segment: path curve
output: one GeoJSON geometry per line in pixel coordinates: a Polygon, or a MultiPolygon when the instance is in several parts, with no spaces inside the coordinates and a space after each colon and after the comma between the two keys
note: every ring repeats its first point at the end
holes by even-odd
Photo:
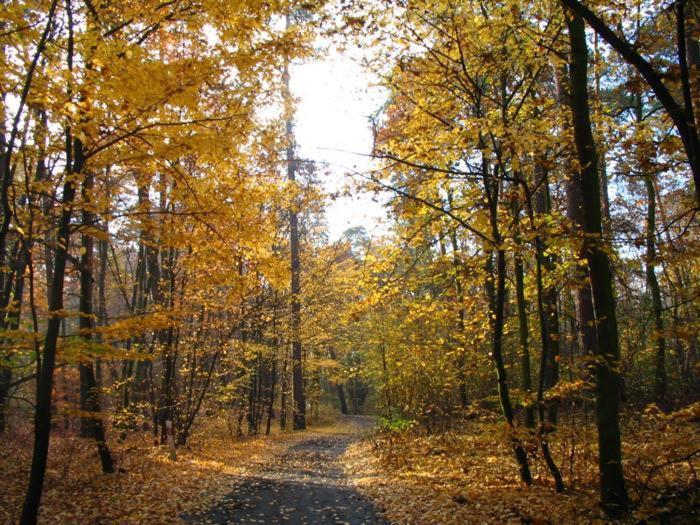
{"type": "Polygon", "coordinates": [[[362,434],[373,425],[374,419],[360,416],[345,416],[338,422],[349,431],[343,433],[315,431],[300,434],[298,439],[280,455],[276,455],[253,475],[243,478],[234,491],[207,512],[198,515],[185,517],[185,522],[199,525],[216,524],[355,525],[386,525],[376,508],[351,485],[338,460],[351,443],[361,438],[362,434]]]}

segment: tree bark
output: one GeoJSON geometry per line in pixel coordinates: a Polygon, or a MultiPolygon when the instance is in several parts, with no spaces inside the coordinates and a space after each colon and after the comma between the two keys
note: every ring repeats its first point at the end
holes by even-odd
{"type": "MultiPolygon", "coordinates": [[[[482,159],[482,172],[484,187],[487,199],[493,243],[496,247],[495,283],[488,286],[493,317],[491,325],[492,331],[492,343],[491,348],[492,358],[496,372],[499,398],[503,415],[510,427],[514,429],[515,419],[509,392],[507,374],[502,352],[505,315],[506,291],[506,257],[505,250],[501,247],[502,241],[498,224],[498,204],[499,192],[498,183],[495,178],[489,175],[487,161],[482,159]]],[[[512,442],[514,455],[519,466],[520,476],[524,483],[531,486],[532,478],[526,451],[518,439],[514,437],[512,442]]]]}
{"type": "MultiPolygon", "coordinates": [[[[267,417],[265,434],[269,435],[271,431],[271,423],[274,416],[274,411],[275,391],[277,379],[277,356],[273,355],[271,358],[271,377],[268,395],[267,417]]],[[[275,347],[276,349],[280,348],[278,342],[275,347]]]]}
{"type": "MultiPolygon", "coordinates": [[[[94,289],[93,285],[94,265],[94,239],[89,229],[94,227],[95,215],[90,208],[90,200],[94,185],[94,175],[88,172],[84,178],[82,193],[83,208],[82,215],[82,254],[80,262],[80,300],[79,304],[80,316],[79,322],[80,334],[88,350],[93,338],[92,332],[94,328],[94,289]]],[[[93,361],[91,355],[83,356],[84,361],[79,365],[80,377],[81,419],[81,431],[84,437],[91,437],[95,440],[103,473],[114,473],[113,459],[107,445],[103,422],[101,418],[101,409],[98,390],[93,361]]]]}
{"type": "MultiPolygon", "coordinates": [[[[459,251],[456,228],[450,232],[450,239],[452,251],[452,262],[454,274],[454,284],[456,296],[458,303],[458,328],[460,335],[459,353],[456,362],[459,395],[461,407],[465,410],[469,405],[469,401],[467,392],[466,375],[465,364],[466,366],[466,354],[465,341],[466,331],[465,324],[466,312],[463,304],[464,300],[463,284],[459,274],[460,268],[460,263],[458,255],[459,251]]],[[[452,208],[452,193],[448,192],[448,203],[452,208]]]]}
{"type": "Polygon", "coordinates": [[[610,516],[619,516],[627,510],[628,501],[621,461],[622,457],[619,417],[620,390],[619,361],[620,353],[611,267],[609,258],[603,244],[598,164],[591,126],[587,79],[588,55],[584,23],[580,15],[567,16],[570,47],[570,88],[572,119],[576,149],[579,163],[580,179],[579,189],[582,200],[582,205],[584,244],[593,298],[597,337],[595,349],[596,403],[596,419],[598,435],[600,485],[601,502],[604,509],[610,516]]]}
{"type": "Polygon", "coordinates": [[[647,192],[646,250],[645,270],[647,283],[651,298],[654,321],[654,331],[653,338],[655,342],[654,367],[654,396],[658,404],[664,405],[666,399],[667,382],[666,365],[666,340],[664,335],[663,310],[663,305],[659,283],[655,272],[656,262],[656,203],[654,185],[650,175],[646,175],[645,184],[647,192]]]}
{"type": "MultiPolygon", "coordinates": [[[[293,416],[293,430],[302,430],[306,428],[306,405],[304,388],[303,365],[303,353],[301,337],[301,266],[299,254],[300,242],[299,243],[298,212],[295,198],[290,211],[290,254],[291,276],[291,333],[292,355],[292,384],[294,405],[293,416]]],[[[295,149],[292,116],[288,115],[286,120],[287,158],[287,177],[295,191],[296,170],[295,149]]],[[[290,78],[288,59],[284,66],[284,98],[287,110],[291,114],[291,96],[289,82],[290,78]]],[[[286,27],[289,27],[290,17],[286,16],[286,27]]]]}
{"type": "Polygon", "coordinates": [[[280,395],[280,419],[279,417],[280,428],[283,432],[287,427],[287,408],[288,402],[287,398],[288,392],[288,378],[289,374],[288,370],[289,354],[288,348],[285,343],[284,348],[283,362],[281,374],[280,395]]]}
{"type": "MultiPolygon", "coordinates": [[[[637,144],[636,161],[638,168],[643,176],[647,198],[647,209],[645,231],[645,275],[648,291],[650,295],[654,325],[652,339],[655,343],[653,393],[655,401],[663,406],[666,400],[667,377],[666,372],[666,340],[664,335],[663,310],[663,303],[659,284],[655,269],[657,256],[656,247],[656,194],[653,175],[646,172],[646,159],[641,144],[637,144]]],[[[637,123],[641,125],[644,118],[644,103],[641,94],[635,94],[634,112],[637,123]]]]}
{"type": "MultiPolygon", "coordinates": [[[[524,278],[523,257],[519,250],[514,255],[514,267],[516,291],[516,303],[518,322],[519,348],[519,353],[521,369],[522,390],[531,396],[532,392],[532,383],[531,362],[529,342],[529,332],[527,310],[527,305],[524,290],[524,278]]],[[[531,397],[525,409],[524,423],[527,428],[535,428],[535,417],[534,408],[531,397]]],[[[516,237],[515,241],[520,248],[520,239],[518,231],[520,207],[514,204],[513,209],[516,237]]]]}
{"type": "MultiPolygon", "coordinates": [[[[541,266],[538,277],[538,286],[541,286],[541,294],[544,317],[543,321],[546,325],[547,340],[546,344],[547,354],[544,381],[545,390],[555,387],[559,380],[559,362],[561,350],[560,340],[559,293],[555,285],[544,285],[544,274],[552,275],[555,269],[556,263],[555,255],[547,254],[548,246],[539,234],[536,240],[539,245],[539,259],[541,266]]],[[[535,212],[543,215],[551,213],[551,197],[549,185],[549,178],[547,170],[538,162],[535,166],[535,183],[537,188],[533,201],[535,212]]],[[[551,424],[556,425],[558,420],[558,402],[554,400],[548,404],[548,419],[551,424]]]]}
{"type": "MultiPolygon", "coordinates": [[[[29,482],[20,519],[20,525],[36,525],[46,469],[50,437],[52,393],[57,343],[62,320],[64,279],[71,234],[70,224],[73,212],[73,204],[76,191],[72,178],[68,177],[63,185],[62,209],[58,232],[58,241],[54,258],[53,277],[49,307],[49,315],[37,386],[35,419],[34,448],[29,482]]],[[[73,151],[68,160],[68,174],[72,175],[82,173],[84,158],[82,143],[77,139],[69,141],[73,151]]]]}

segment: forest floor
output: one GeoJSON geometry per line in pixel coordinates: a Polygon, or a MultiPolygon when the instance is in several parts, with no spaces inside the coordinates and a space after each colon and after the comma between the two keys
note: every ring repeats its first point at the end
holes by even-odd
{"type": "MultiPolygon", "coordinates": [[[[166,447],[154,445],[148,433],[133,433],[125,441],[109,440],[118,472],[110,475],[101,474],[93,441],[73,436],[73,430],[54,429],[39,520],[42,525],[148,525],[233,523],[336,524],[384,524],[374,506],[353,487],[351,477],[344,471],[342,459],[349,445],[358,443],[375,426],[375,417],[347,416],[316,425],[304,432],[274,433],[270,436],[232,437],[229,427],[219,420],[204,425],[191,437],[189,446],[178,449],[176,461],[171,460],[166,447]]],[[[16,427],[0,436],[0,524],[12,525],[18,522],[31,460],[32,438],[29,427],[16,427]]]]}
{"type": "Polygon", "coordinates": [[[577,416],[577,425],[566,422],[573,414],[563,414],[556,433],[549,436],[549,444],[567,487],[563,494],[558,494],[540,453],[537,441],[532,435],[518,434],[528,452],[533,478],[532,487],[525,486],[517,477],[518,468],[509,445],[509,433],[497,413],[479,412],[446,430],[430,433],[417,427],[401,432],[382,431],[352,444],[343,458],[346,470],[353,473],[354,484],[382,510],[388,522],[405,525],[510,524],[515,525],[594,524],[615,523],[628,525],[665,524],[682,525],[700,523],[700,403],[675,413],[665,414],[653,409],[626,415],[623,433],[624,465],[631,510],[622,520],[610,522],[599,508],[596,432],[592,415],[577,416]]]}
{"type": "MultiPolygon", "coordinates": [[[[134,434],[122,443],[115,439],[110,443],[119,471],[111,476],[100,473],[93,443],[56,430],[53,437],[39,523],[94,525],[257,523],[366,525],[392,523],[409,525],[490,523],[527,524],[600,524],[606,522],[598,507],[595,432],[592,422],[572,426],[563,422],[549,442],[568,488],[564,494],[557,494],[534,443],[527,443],[534,479],[532,488],[520,484],[504,426],[493,413],[460,422],[456,430],[429,434],[417,428],[402,433],[373,432],[374,418],[342,417],[303,432],[277,433],[270,436],[234,438],[223,421],[203,424],[188,446],[178,449],[176,461],[170,460],[166,447],[154,446],[147,434],[134,434]]],[[[700,426],[700,403],[676,414],[649,413],[636,418],[625,430],[625,470],[634,511],[621,523],[700,523],[700,426]]],[[[31,432],[15,429],[0,438],[0,524],[17,524],[31,459],[31,432]]]]}

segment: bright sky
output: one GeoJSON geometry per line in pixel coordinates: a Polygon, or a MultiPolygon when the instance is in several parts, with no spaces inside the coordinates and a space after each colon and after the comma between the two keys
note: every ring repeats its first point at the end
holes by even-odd
{"type": "MultiPolygon", "coordinates": [[[[373,78],[348,55],[330,52],[326,58],[293,67],[291,73],[291,89],[298,102],[295,120],[295,132],[300,157],[322,163],[317,170],[328,192],[341,191],[354,172],[364,172],[372,168],[370,159],[372,136],[368,118],[380,107],[386,97],[380,88],[372,85],[373,78]]],[[[351,196],[342,196],[328,205],[326,213],[330,240],[336,240],[346,229],[356,226],[364,226],[370,234],[383,232],[381,221],[385,219],[386,213],[380,202],[374,202],[372,194],[356,193],[351,196]]]]}

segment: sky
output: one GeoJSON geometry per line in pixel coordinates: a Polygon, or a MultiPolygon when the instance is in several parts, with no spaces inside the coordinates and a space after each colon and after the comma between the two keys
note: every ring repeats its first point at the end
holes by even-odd
{"type": "MultiPolygon", "coordinates": [[[[370,158],[372,138],[368,117],[380,108],[386,97],[381,88],[373,85],[374,78],[347,54],[330,51],[325,58],[294,66],[291,70],[291,89],[298,102],[295,118],[295,132],[299,157],[319,162],[318,173],[328,193],[340,192],[356,172],[366,172],[373,166],[370,158]]],[[[350,196],[342,196],[330,202],[326,210],[326,217],[331,241],[338,239],[347,228],[363,225],[371,235],[381,233],[386,229],[381,225],[386,218],[386,211],[376,197],[369,193],[355,192],[350,196]]]]}

